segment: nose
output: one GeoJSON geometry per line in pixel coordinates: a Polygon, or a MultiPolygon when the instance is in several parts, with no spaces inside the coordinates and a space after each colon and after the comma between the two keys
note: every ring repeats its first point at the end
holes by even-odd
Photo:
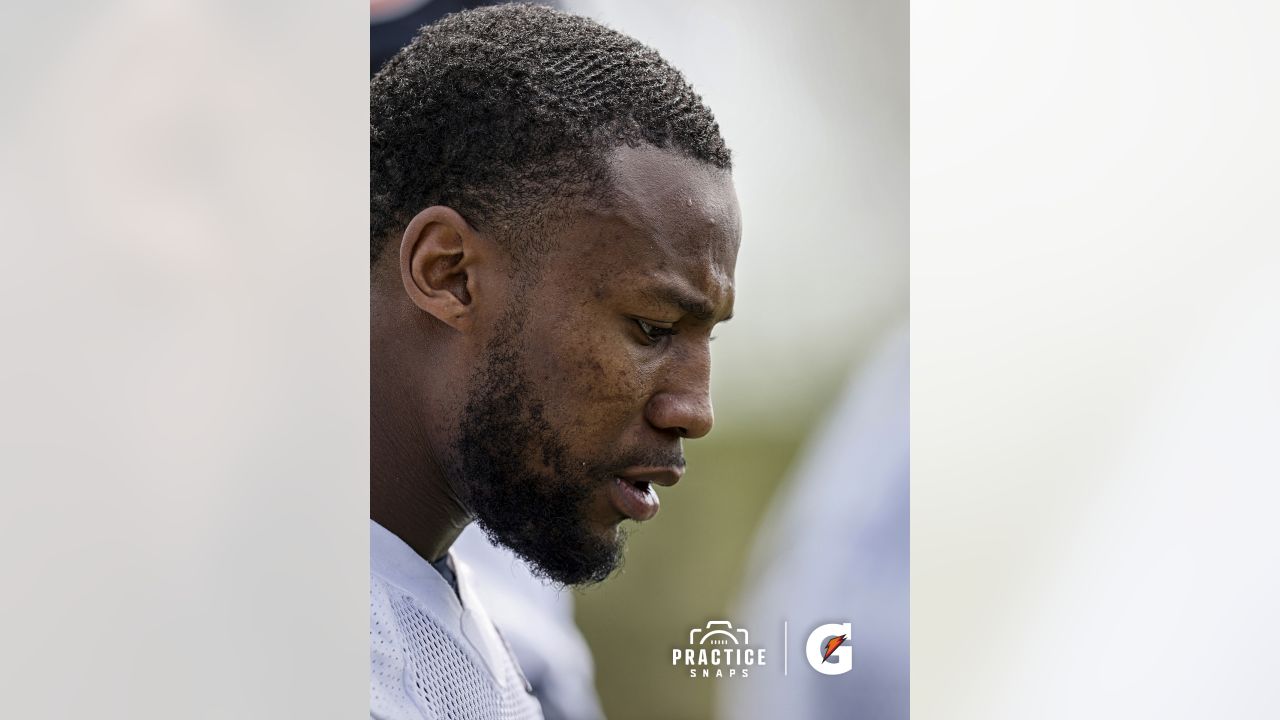
{"type": "Polygon", "coordinates": [[[706,436],[711,430],[714,422],[712,402],[710,396],[710,368],[709,357],[703,357],[701,361],[687,365],[667,375],[667,381],[651,397],[646,407],[646,417],[651,425],[661,431],[676,434],[682,438],[696,439],[706,436]]]}
{"type": "Polygon", "coordinates": [[[695,439],[703,437],[711,431],[714,419],[712,406],[707,392],[696,395],[683,395],[667,392],[662,392],[651,397],[647,410],[649,422],[656,428],[665,432],[674,433],[683,438],[695,439]]]}

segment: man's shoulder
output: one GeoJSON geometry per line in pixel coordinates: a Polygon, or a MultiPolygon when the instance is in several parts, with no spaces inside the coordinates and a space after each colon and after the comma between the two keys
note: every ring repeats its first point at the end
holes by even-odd
{"type": "Polygon", "coordinates": [[[432,716],[415,704],[408,689],[411,678],[408,650],[392,603],[393,589],[386,581],[371,572],[370,599],[370,715],[376,720],[421,720],[432,716]]]}

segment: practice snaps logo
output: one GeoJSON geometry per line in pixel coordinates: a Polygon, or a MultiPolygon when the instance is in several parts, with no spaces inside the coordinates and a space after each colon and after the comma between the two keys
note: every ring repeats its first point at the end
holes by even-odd
{"type": "Polygon", "coordinates": [[[810,633],[804,648],[806,658],[811,666],[820,673],[827,675],[839,675],[849,672],[852,668],[852,650],[849,640],[851,633],[851,623],[835,623],[820,625],[810,633]]]}
{"type": "Polygon", "coordinates": [[[688,647],[672,649],[672,666],[687,666],[690,677],[716,678],[731,677],[748,677],[752,667],[766,666],[766,648],[751,647],[749,633],[746,628],[734,628],[731,622],[720,620],[708,621],[705,626],[690,629],[688,647]]]}

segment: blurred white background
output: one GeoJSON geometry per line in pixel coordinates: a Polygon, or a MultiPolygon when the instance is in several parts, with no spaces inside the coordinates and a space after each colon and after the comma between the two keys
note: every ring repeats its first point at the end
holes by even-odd
{"type": "Polygon", "coordinates": [[[1280,715],[1275,648],[1280,642],[1277,532],[1273,517],[1280,471],[1275,451],[1280,426],[1277,214],[1280,109],[1272,69],[1280,65],[1274,38],[1280,15],[1273,3],[1172,1],[917,3],[912,8],[913,710],[924,718],[1273,718],[1280,715]]]}
{"type": "Polygon", "coordinates": [[[0,717],[198,718],[358,717],[367,710],[367,74],[366,8],[316,8],[311,3],[178,3],[127,0],[111,3],[5,3],[1,9],[0,200],[5,255],[0,265],[0,311],[5,338],[0,366],[0,520],[6,576],[0,600],[0,717]]]}

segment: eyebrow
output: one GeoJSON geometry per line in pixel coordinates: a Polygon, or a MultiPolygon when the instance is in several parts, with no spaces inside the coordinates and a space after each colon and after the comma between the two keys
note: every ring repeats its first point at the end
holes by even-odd
{"type": "Polygon", "coordinates": [[[645,296],[656,302],[678,307],[684,312],[702,323],[727,322],[733,318],[732,312],[721,320],[716,321],[715,308],[705,299],[688,293],[682,289],[671,285],[659,285],[659,286],[647,288],[642,291],[645,296]]]}

